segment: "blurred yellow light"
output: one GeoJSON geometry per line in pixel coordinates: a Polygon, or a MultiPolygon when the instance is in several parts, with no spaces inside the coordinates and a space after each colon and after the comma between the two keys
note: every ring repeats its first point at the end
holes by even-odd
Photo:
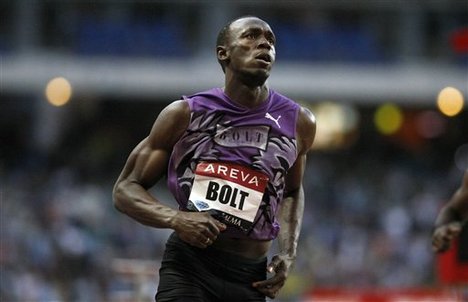
{"type": "Polygon", "coordinates": [[[325,101],[315,105],[311,110],[317,118],[317,129],[314,144],[314,149],[329,149],[345,147],[347,143],[351,142],[353,136],[353,132],[357,130],[359,119],[359,115],[356,109],[351,104],[341,104],[330,101],[325,101]]]}
{"type": "Polygon", "coordinates": [[[446,87],[441,90],[438,96],[437,100],[437,104],[439,109],[444,115],[449,116],[454,116],[461,112],[463,108],[464,104],[464,99],[462,93],[457,89],[453,87],[446,87]]]}
{"type": "Polygon", "coordinates": [[[379,107],[376,111],[374,115],[374,122],[376,127],[379,132],[386,135],[390,135],[398,131],[402,125],[403,119],[403,115],[400,109],[396,105],[392,104],[384,104],[379,107]]]}
{"type": "Polygon", "coordinates": [[[70,84],[68,80],[62,77],[56,77],[49,81],[45,89],[45,93],[47,100],[51,105],[56,106],[62,106],[69,102],[72,94],[72,89],[70,84]]]}

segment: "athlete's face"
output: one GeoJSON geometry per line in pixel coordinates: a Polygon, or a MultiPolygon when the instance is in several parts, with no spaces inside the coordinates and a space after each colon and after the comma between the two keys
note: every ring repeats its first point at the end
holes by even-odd
{"type": "Polygon", "coordinates": [[[262,20],[254,17],[240,19],[231,24],[226,48],[227,64],[227,68],[236,73],[247,82],[246,84],[257,86],[263,84],[269,76],[273,64],[275,60],[275,37],[269,25],[262,20]]]}

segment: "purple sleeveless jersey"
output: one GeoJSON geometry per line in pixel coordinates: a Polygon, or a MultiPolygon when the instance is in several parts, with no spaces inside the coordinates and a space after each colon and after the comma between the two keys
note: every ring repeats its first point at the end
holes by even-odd
{"type": "Polygon", "coordinates": [[[263,240],[270,240],[276,238],[280,227],[276,217],[278,206],[282,199],[285,187],[285,176],[297,157],[297,145],[295,135],[297,117],[300,106],[293,101],[271,90],[267,100],[257,108],[250,109],[234,103],[219,87],[187,97],[183,96],[191,108],[191,119],[187,130],[176,144],[171,155],[168,170],[168,186],[182,210],[199,210],[209,202],[214,206],[218,202],[221,207],[232,208],[240,213],[246,212],[251,211],[250,218],[241,219],[226,214],[221,220],[229,226],[224,233],[234,238],[249,238],[263,240]],[[204,201],[197,197],[196,201],[188,199],[196,195],[194,191],[201,192],[204,201]],[[192,202],[197,202],[197,207],[193,206],[192,202]],[[221,180],[219,185],[216,180],[221,180]]]}

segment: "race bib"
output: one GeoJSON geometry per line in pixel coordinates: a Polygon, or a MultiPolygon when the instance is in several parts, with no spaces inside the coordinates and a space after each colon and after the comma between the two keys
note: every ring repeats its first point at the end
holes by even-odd
{"type": "Polygon", "coordinates": [[[189,198],[192,207],[199,211],[209,211],[214,212],[215,216],[224,222],[235,226],[246,232],[250,229],[255,218],[268,182],[268,176],[260,172],[244,166],[227,163],[211,162],[200,162],[196,168],[194,180],[189,198]]]}

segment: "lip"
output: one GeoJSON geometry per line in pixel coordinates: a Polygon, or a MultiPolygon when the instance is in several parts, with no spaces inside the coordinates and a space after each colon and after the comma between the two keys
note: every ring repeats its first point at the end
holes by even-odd
{"type": "Polygon", "coordinates": [[[267,66],[271,65],[273,60],[270,54],[266,53],[258,53],[254,58],[254,60],[262,65],[267,66]]]}
{"type": "Polygon", "coordinates": [[[262,65],[268,66],[271,65],[271,62],[261,59],[257,59],[257,58],[254,60],[262,65]]]}
{"type": "Polygon", "coordinates": [[[272,59],[272,56],[268,53],[270,52],[260,52],[255,55],[255,59],[263,60],[263,61],[271,63],[272,59]]]}

